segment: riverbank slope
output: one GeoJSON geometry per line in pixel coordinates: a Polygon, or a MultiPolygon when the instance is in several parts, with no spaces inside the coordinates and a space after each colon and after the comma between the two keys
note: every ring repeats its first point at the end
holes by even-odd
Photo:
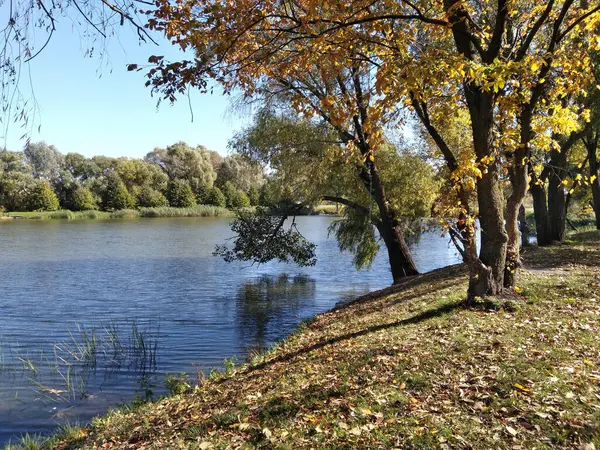
{"type": "Polygon", "coordinates": [[[199,385],[186,393],[136,408],[108,414],[84,429],[70,428],[68,433],[45,444],[49,448],[195,448],[333,448],[576,448],[590,450],[600,446],[600,232],[587,232],[573,236],[569,244],[548,248],[532,248],[525,251],[526,268],[518,281],[523,298],[469,309],[462,307],[467,278],[463,267],[455,266],[424,274],[397,286],[362,297],[358,301],[316,317],[270,353],[254,356],[250,363],[199,385]]]}

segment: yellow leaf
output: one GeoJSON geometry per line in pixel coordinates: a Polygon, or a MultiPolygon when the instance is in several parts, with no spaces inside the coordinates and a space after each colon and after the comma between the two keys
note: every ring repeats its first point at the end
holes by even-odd
{"type": "Polygon", "coordinates": [[[531,392],[531,390],[526,388],[523,386],[517,383],[513,385],[515,386],[514,387],[524,392],[531,392]]]}

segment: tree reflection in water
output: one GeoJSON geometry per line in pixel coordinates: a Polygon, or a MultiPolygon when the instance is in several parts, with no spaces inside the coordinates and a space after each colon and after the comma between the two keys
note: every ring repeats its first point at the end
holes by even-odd
{"type": "Polygon", "coordinates": [[[312,305],[315,301],[316,289],[316,281],[312,278],[305,275],[298,275],[291,277],[286,274],[271,276],[264,275],[258,278],[247,281],[239,288],[236,301],[238,321],[239,342],[248,342],[250,345],[248,349],[260,350],[264,349],[293,330],[303,309],[312,305]]]}

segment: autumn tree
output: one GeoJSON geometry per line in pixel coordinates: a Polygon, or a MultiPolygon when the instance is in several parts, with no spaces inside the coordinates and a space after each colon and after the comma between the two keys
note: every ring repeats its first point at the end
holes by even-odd
{"type": "MultiPolygon", "coordinates": [[[[418,273],[404,237],[405,231],[402,218],[386,194],[375,152],[376,148],[385,144],[383,126],[387,120],[395,114],[392,108],[388,114],[384,114],[376,107],[375,100],[377,96],[373,75],[368,69],[368,65],[356,60],[350,67],[341,66],[327,59],[312,70],[300,68],[296,69],[292,75],[287,68],[275,68],[269,77],[258,81],[252,86],[251,95],[264,103],[277,103],[290,104],[305,117],[315,117],[325,123],[334,137],[328,136],[327,139],[344,144],[339,156],[349,164],[362,186],[370,195],[380,218],[377,227],[387,249],[394,281],[399,281],[402,277],[418,273]]],[[[319,174],[314,161],[302,169],[309,170],[314,177],[319,174]]],[[[339,196],[337,201],[347,205],[347,201],[339,196]]]]}
{"type": "Polygon", "coordinates": [[[591,205],[595,215],[595,224],[597,229],[600,230],[600,155],[599,157],[600,146],[600,88],[595,88],[599,90],[594,92],[597,100],[593,103],[592,116],[589,125],[582,139],[585,148],[587,160],[589,167],[588,178],[584,181],[590,185],[592,194],[591,205]]]}
{"type": "MultiPolygon", "coordinates": [[[[377,150],[382,115],[403,105],[413,108],[443,154],[451,175],[468,167],[476,176],[477,211],[465,211],[467,226],[473,228],[477,216],[482,230],[481,248],[478,255],[469,242],[470,296],[496,295],[513,286],[520,261],[519,250],[518,212],[529,186],[528,165],[532,148],[550,148],[553,134],[567,135],[579,128],[574,105],[560,103],[561,98],[580,95],[589,82],[589,54],[599,49],[596,26],[600,18],[600,6],[584,1],[579,4],[573,0],[540,2],[499,0],[471,1],[343,1],[239,2],[225,4],[193,0],[173,5],[167,0],[161,0],[149,23],[150,27],[164,32],[175,44],[196,51],[196,60],[169,62],[158,56],[151,61],[158,66],[149,71],[149,84],[172,100],[190,84],[205,88],[212,79],[229,89],[237,88],[252,96],[261,81],[269,77],[276,81],[282,74],[289,80],[303,79],[308,69],[318,68],[334,81],[339,71],[336,67],[356,68],[358,62],[367,65],[375,77],[378,96],[371,110],[370,120],[363,126],[371,150],[377,150]],[[471,146],[471,159],[461,161],[439,132],[439,121],[461,109],[467,111],[471,126],[467,138],[471,146]],[[508,197],[504,199],[503,176],[505,170],[510,187],[508,197]]],[[[357,109],[327,97],[319,106],[331,114],[353,114],[357,109]]],[[[308,102],[298,97],[294,105],[298,111],[306,111],[308,102]]]]}

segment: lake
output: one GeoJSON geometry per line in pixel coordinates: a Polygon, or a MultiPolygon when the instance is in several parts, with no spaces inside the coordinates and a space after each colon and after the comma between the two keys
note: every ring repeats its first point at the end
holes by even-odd
{"type": "MultiPolygon", "coordinates": [[[[0,445],[26,432],[47,434],[63,423],[84,423],[113,406],[140,399],[160,396],[166,392],[166,374],[187,372],[192,382],[199,372],[207,373],[213,368],[223,368],[224,359],[236,356],[242,363],[250,352],[266,348],[287,335],[303,320],[363,294],[391,285],[386,252],[381,251],[371,269],[358,272],[352,266],[352,255],[339,253],[335,239],[329,238],[327,229],[334,217],[300,217],[297,224],[304,235],[317,244],[318,263],[309,269],[278,263],[252,266],[247,263],[229,264],[212,255],[215,246],[231,235],[228,218],[152,219],[97,221],[0,221],[0,445]]],[[[426,232],[411,247],[420,272],[460,262],[456,250],[437,232],[426,232]]]]}

